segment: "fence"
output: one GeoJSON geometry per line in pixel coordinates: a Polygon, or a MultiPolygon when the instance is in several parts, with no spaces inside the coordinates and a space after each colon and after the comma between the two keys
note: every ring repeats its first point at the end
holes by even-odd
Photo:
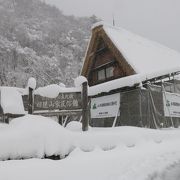
{"type": "MultiPolygon", "coordinates": [[[[57,96],[55,97],[49,97],[45,95],[38,94],[32,87],[28,87],[28,94],[24,95],[22,95],[22,99],[24,106],[25,111],[29,114],[33,114],[47,116],[57,116],[60,123],[65,125],[65,123],[67,123],[71,116],[75,116],[77,118],[81,119],[82,123],[82,127],[83,131],[87,131],[89,122],[88,109],[88,101],[87,82],[85,81],[81,83],[83,88],[78,91],[70,90],[70,88],[65,88],[64,87],[63,92],[58,92],[57,96]]],[[[3,108],[2,110],[2,117],[6,117],[4,122],[8,123],[10,117],[16,117],[24,115],[24,114],[20,115],[14,114],[7,114],[3,113],[3,108]]],[[[0,105],[0,109],[1,111],[1,106],[0,105]]]]}
{"type": "MultiPolygon", "coordinates": [[[[164,128],[173,126],[178,127],[180,120],[180,110],[177,110],[176,115],[169,114],[169,116],[165,115],[165,110],[167,98],[166,95],[169,91],[171,96],[175,93],[174,95],[180,94],[180,81],[176,80],[175,81],[171,81],[163,83],[155,84],[147,84],[145,87],[147,88],[138,88],[128,91],[124,92],[120,92],[120,100],[119,113],[117,116],[105,118],[106,117],[100,118],[92,118],[90,122],[91,126],[102,127],[110,127],[114,125],[117,126],[135,126],[151,128],[164,128]]],[[[180,106],[180,103],[176,102],[172,102],[175,106],[180,106]]]]}
{"type": "MultiPolygon", "coordinates": [[[[32,89],[29,89],[29,95],[22,96],[24,104],[25,110],[32,114],[37,114],[47,116],[57,116],[60,123],[64,125],[73,119],[81,120],[82,118],[83,130],[87,130],[88,124],[89,119],[90,121],[90,125],[96,127],[128,126],[135,126],[151,128],[162,128],[174,126],[174,127],[178,127],[180,119],[180,96],[177,95],[180,94],[180,81],[176,80],[172,80],[167,82],[162,83],[150,84],[146,84],[144,87],[146,88],[135,88],[132,90],[115,92],[120,94],[120,96],[117,96],[119,105],[118,110],[114,115],[106,117],[105,115],[100,118],[89,118],[90,110],[92,111],[93,106],[96,107],[92,103],[88,106],[87,86],[87,82],[83,84],[82,91],[76,92],[69,92],[59,93],[56,98],[51,98],[39,95],[40,94],[34,94],[32,89]],[[176,109],[173,113],[167,104],[174,96],[176,99],[169,103],[176,109]]],[[[3,118],[3,121],[8,122],[8,117],[15,117],[15,115],[4,114],[2,109],[0,106],[0,112],[3,118]]],[[[111,98],[111,103],[102,103],[105,105],[115,105],[115,99],[113,103],[111,98]]],[[[106,101],[104,96],[100,95],[100,97],[106,101]]],[[[89,100],[93,99],[89,96],[89,100]]],[[[111,95],[112,93],[106,94],[111,95]]]]}

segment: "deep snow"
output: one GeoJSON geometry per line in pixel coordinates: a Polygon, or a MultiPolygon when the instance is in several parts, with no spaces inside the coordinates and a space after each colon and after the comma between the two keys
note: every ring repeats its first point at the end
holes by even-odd
{"type": "Polygon", "coordinates": [[[133,180],[149,180],[164,172],[167,168],[180,161],[180,129],[173,129],[155,130],[142,128],[132,127],[100,128],[90,128],[90,131],[86,132],[82,132],[80,129],[80,123],[71,123],[68,128],[64,128],[53,120],[45,117],[28,115],[24,117],[15,119],[7,126],[1,125],[0,128],[0,156],[1,160],[11,158],[26,158],[31,157],[38,158],[42,158],[44,154],[50,155],[54,154],[64,156],[66,153],[70,155],[64,159],[57,161],[39,159],[0,161],[0,175],[2,180],[48,180],[50,179],[57,180],[61,179],[66,180],[76,179],[81,180],[133,180]]]}

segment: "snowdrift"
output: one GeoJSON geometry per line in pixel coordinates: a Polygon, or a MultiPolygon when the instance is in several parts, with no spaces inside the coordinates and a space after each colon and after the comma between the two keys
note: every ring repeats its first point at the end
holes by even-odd
{"type": "Polygon", "coordinates": [[[43,158],[44,156],[59,155],[64,156],[70,149],[72,143],[70,138],[71,138],[70,132],[67,131],[57,123],[54,120],[40,116],[26,115],[26,116],[12,120],[9,125],[3,128],[3,131],[0,131],[0,159],[3,160],[9,159],[32,158],[43,158]]]}
{"type": "Polygon", "coordinates": [[[63,157],[71,152],[76,148],[78,148],[85,152],[93,151],[97,147],[104,151],[110,150],[119,147],[123,147],[129,148],[140,147],[146,144],[160,144],[168,142],[174,142],[179,141],[180,135],[180,129],[160,130],[155,130],[142,128],[132,127],[101,128],[92,128],[87,132],[81,132],[79,123],[72,123],[66,129],[53,120],[42,116],[26,115],[26,116],[12,120],[9,125],[5,126],[1,126],[0,131],[0,160],[14,159],[29,158],[42,158],[45,156],[59,155],[57,156],[63,157]]]}

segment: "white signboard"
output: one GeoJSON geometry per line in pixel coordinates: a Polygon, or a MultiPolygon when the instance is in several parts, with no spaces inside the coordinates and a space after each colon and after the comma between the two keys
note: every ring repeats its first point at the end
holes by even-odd
{"type": "Polygon", "coordinates": [[[180,96],[179,94],[171,93],[167,93],[167,92],[163,94],[164,111],[164,115],[167,117],[180,117],[180,96]]]}
{"type": "Polygon", "coordinates": [[[120,93],[119,93],[117,94],[116,94],[105,96],[100,97],[96,98],[92,98],[91,101],[91,118],[102,118],[115,117],[119,111],[120,105],[120,93]]]}

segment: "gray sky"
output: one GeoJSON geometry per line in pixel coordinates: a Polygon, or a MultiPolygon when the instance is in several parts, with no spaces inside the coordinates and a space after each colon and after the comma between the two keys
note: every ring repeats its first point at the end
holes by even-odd
{"type": "Polygon", "coordinates": [[[159,42],[163,44],[180,52],[180,0],[45,0],[47,3],[54,4],[62,10],[64,14],[70,15],[81,16],[90,16],[94,14],[102,19],[107,22],[112,24],[112,17],[114,13],[116,25],[119,26],[148,38],[159,42]]]}

